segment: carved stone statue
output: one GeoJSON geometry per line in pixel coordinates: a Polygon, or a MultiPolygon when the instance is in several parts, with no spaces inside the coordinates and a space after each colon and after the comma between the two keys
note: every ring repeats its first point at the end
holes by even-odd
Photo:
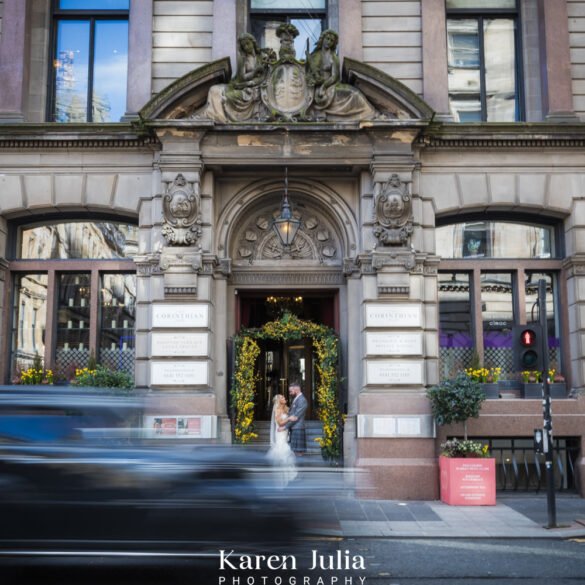
{"type": "Polygon", "coordinates": [[[297,61],[294,46],[294,39],[299,33],[294,25],[287,23],[279,25],[276,33],[280,41],[279,60],[271,49],[260,49],[252,35],[245,33],[238,38],[237,72],[230,83],[211,86],[206,106],[194,115],[195,118],[206,118],[221,123],[264,121],[352,121],[373,119],[380,115],[358,89],[340,82],[340,66],[336,51],[338,40],[337,33],[329,29],[322,33],[312,54],[306,50],[306,61],[297,61]]]}
{"type": "Polygon", "coordinates": [[[402,182],[397,174],[392,174],[388,182],[382,185],[377,183],[375,201],[375,221],[374,234],[381,244],[385,246],[406,246],[413,230],[411,199],[407,191],[407,186],[402,182]]]}
{"type": "Polygon", "coordinates": [[[330,28],[322,32],[314,50],[311,54],[307,54],[306,64],[309,83],[314,86],[314,96],[313,107],[315,118],[319,120],[340,121],[351,119],[371,119],[376,117],[376,111],[361,92],[357,89],[347,84],[340,83],[340,68],[339,59],[335,52],[338,44],[338,34],[330,28]]]}
{"type": "Polygon", "coordinates": [[[200,199],[198,194],[190,187],[182,174],[178,174],[170,188],[163,198],[163,222],[162,233],[170,246],[187,246],[197,243],[201,235],[200,199]]]}
{"type": "Polygon", "coordinates": [[[254,37],[248,33],[243,33],[238,40],[238,53],[236,74],[229,84],[214,85],[210,89],[206,106],[200,115],[222,123],[241,122],[265,117],[264,106],[260,99],[260,86],[266,77],[267,69],[265,59],[254,37]]]}

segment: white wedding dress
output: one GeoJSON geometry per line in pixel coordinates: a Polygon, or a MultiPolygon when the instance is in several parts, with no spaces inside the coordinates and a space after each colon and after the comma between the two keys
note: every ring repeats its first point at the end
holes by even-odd
{"type": "MultiPolygon", "coordinates": [[[[298,473],[296,467],[295,456],[289,445],[288,438],[288,431],[278,431],[278,425],[275,420],[275,414],[273,409],[271,421],[270,434],[270,448],[268,453],[268,457],[273,466],[277,468],[275,471],[276,483],[281,488],[285,487],[290,481],[294,480],[298,473]]],[[[281,415],[282,423],[286,419],[286,415],[281,415]]]]}

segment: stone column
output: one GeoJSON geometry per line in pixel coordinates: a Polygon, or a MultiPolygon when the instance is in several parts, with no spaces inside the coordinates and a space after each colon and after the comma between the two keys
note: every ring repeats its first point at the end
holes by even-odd
{"type": "Polygon", "coordinates": [[[24,115],[28,84],[29,40],[29,0],[4,0],[4,5],[2,21],[2,34],[0,38],[0,97],[0,123],[16,123],[24,121],[24,115]]]}
{"type": "Polygon", "coordinates": [[[125,120],[136,119],[140,110],[151,98],[152,73],[152,42],[153,20],[153,0],[131,0],[130,5],[129,24],[128,57],[127,102],[125,120]]]}
{"type": "Polygon", "coordinates": [[[422,226],[422,203],[418,194],[417,165],[411,156],[375,155],[371,168],[371,190],[362,194],[362,225],[364,249],[360,259],[363,304],[362,308],[362,387],[359,397],[357,423],[357,465],[370,471],[374,490],[369,497],[431,499],[437,496],[434,426],[425,392],[428,382],[436,378],[436,349],[427,336],[436,336],[436,296],[433,282],[435,269],[432,256],[426,252],[422,226]]]}
{"type": "Polygon", "coordinates": [[[544,65],[542,77],[544,110],[547,121],[559,123],[565,122],[572,123],[579,121],[574,111],[571,71],[571,61],[569,39],[567,4],[566,0],[540,0],[541,17],[540,21],[542,29],[541,42],[542,61],[544,65]]]}
{"type": "Polygon", "coordinates": [[[446,121],[452,121],[449,105],[448,85],[446,17],[444,0],[421,0],[422,40],[423,60],[423,98],[437,113],[437,117],[446,121]]]}

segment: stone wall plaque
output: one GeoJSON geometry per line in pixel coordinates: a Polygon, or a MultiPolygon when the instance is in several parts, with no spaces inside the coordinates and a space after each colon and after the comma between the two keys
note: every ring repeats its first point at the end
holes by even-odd
{"type": "Polygon", "coordinates": [[[152,350],[152,356],[162,357],[183,356],[189,356],[196,357],[208,355],[208,333],[195,333],[177,332],[167,333],[153,332],[151,336],[152,350]]]}
{"type": "Polygon", "coordinates": [[[151,384],[155,386],[183,386],[204,385],[208,384],[208,361],[172,361],[151,361],[151,384]]]}
{"type": "Polygon", "coordinates": [[[357,430],[358,438],[396,438],[434,438],[436,434],[435,429],[435,424],[432,415],[426,414],[408,414],[396,416],[383,414],[361,414],[357,416],[357,430]]]}
{"type": "Polygon", "coordinates": [[[422,355],[422,341],[423,337],[422,332],[366,332],[366,351],[367,355],[422,355]]]}
{"type": "Polygon", "coordinates": [[[418,385],[423,384],[423,365],[422,361],[375,360],[366,360],[366,384],[371,385],[397,385],[414,384],[418,385]]]}
{"type": "Polygon", "coordinates": [[[366,327],[422,327],[422,312],[421,305],[410,303],[374,304],[370,303],[366,305],[366,327]]]}
{"type": "Polygon", "coordinates": [[[209,308],[208,304],[199,303],[195,304],[152,304],[152,328],[197,328],[208,327],[209,323],[209,308]]]}

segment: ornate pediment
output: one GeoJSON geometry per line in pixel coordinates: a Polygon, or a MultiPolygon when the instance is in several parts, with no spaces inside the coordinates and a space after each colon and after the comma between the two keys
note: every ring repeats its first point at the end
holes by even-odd
{"type": "Polygon", "coordinates": [[[346,58],[342,69],[336,51],[339,36],[332,30],[325,30],[311,53],[307,48],[303,59],[298,59],[294,51],[294,39],[299,33],[292,24],[282,24],[278,30],[281,47],[278,55],[270,49],[260,49],[252,35],[244,34],[238,38],[238,54],[236,71],[232,80],[228,59],[214,62],[183,77],[154,97],[141,112],[141,118],[149,120],[190,120],[197,124],[231,124],[267,122],[293,123],[298,122],[352,123],[367,121],[391,122],[395,120],[431,121],[433,110],[413,92],[401,83],[371,66],[346,58]]]}

